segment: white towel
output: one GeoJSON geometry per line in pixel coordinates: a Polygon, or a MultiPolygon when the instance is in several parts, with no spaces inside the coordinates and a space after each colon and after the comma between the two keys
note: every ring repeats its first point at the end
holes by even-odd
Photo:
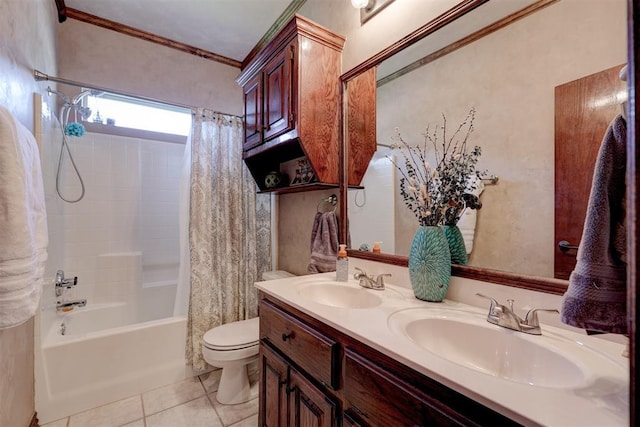
{"type": "MultiPolygon", "coordinates": [[[[477,210],[467,208],[461,216],[457,224],[462,234],[467,254],[471,254],[473,247],[477,218],[477,210]]],[[[484,189],[483,181],[477,177],[474,177],[475,189],[469,191],[467,192],[480,198],[480,195],[484,189]]]]}
{"type": "Polygon", "coordinates": [[[16,326],[29,320],[35,313],[39,303],[48,244],[47,224],[42,174],[38,147],[34,137],[8,110],[0,105],[0,329],[16,326]]]}

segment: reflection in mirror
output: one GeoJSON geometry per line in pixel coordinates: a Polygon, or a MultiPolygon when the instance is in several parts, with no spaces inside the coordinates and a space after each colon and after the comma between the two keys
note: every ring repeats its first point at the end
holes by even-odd
{"type": "MultiPolygon", "coordinates": [[[[482,209],[478,211],[472,251],[469,256],[469,265],[523,275],[554,277],[554,236],[554,177],[555,109],[554,92],[556,87],[626,62],[626,2],[622,0],[584,2],[577,0],[562,0],[546,3],[531,13],[507,17],[497,29],[483,29],[467,40],[454,42],[434,54],[432,36],[448,31],[446,27],[421,41],[428,50],[418,56],[418,44],[411,48],[412,62],[418,57],[425,58],[410,72],[393,74],[398,68],[397,56],[378,66],[377,115],[377,141],[379,145],[362,184],[366,189],[350,191],[348,209],[352,247],[357,250],[361,244],[380,240],[383,252],[406,256],[418,222],[399,196],[397,172],[386,158],[392,152],[385,146],[392,144],[397,127],[408,142],[421,144],[426,127],[441,124],[444,113],[449,127],[461,123],[473,106],[476,110],[475,128],[468,143],[483,148],[478,167],[500,177],[496,185],[486,185],[481,195],[482,209]]],[[[613,92],[608,98],[593,101],[614,104],[618,112],[623,99],[613,92]]],[[[481,17],[484,4],[464,18],[481,17]]],[[[601,134],[595,137],[599,145],[601,134]]]]}

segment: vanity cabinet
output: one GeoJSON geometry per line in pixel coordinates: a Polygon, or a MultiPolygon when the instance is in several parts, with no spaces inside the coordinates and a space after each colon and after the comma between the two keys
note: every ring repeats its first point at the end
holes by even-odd
{"type": "Polygon", "coordinates": [[[328,394],[323,390],[334,388],[328,384],[338,377],[339,373],[333,371],[337,369],[338,355],[338,343],[312,329],[269,303],[263,303],[260,307],[260,409],[259,414],[261,426],[277,427],[288,426],[308,426],[329,427],[338,425],[338,405],[335,397],[328,394]]]}
{"type": "Polygon", "coordinates": [[[514,421],[387,356],[361,342],[266,294],[260,292],[260,377],[259,418],[261,426],[294,426],[303,425],[326,426],[427,426],[519,425],[514,421]]]}
{"type": "Polygon", "coordinates": [[[266,190],[264,179],[269,172],[279,170],[281,163],[301,157],[306,157],[319,183],[338,185],[340,94],[341,52],[346,39],[296,14],[273,39],[243,68],[237,82],[243,88],[244,100],[244,160],[261,190],[266,190]]]}

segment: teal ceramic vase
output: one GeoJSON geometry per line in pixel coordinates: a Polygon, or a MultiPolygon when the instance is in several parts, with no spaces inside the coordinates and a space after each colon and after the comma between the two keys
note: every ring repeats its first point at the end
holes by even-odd
{"type": "Polygon", "coordinates": [[[448,242],[451,256],[451,264],[467,265],[468,261],[468,258],[464,241],[461,231],[457,225],[450,226],[441,226],[448,242]]]}
{"type": "Polygon", "coordinates": [[[437,226],[420,226],[413,239],[409,254],[409,275],[414,294],[419,299],[432,302],[441,302],[445,297],[448,290],[451,273],[451,256],[447,239],[442,228],[437,226]]]}

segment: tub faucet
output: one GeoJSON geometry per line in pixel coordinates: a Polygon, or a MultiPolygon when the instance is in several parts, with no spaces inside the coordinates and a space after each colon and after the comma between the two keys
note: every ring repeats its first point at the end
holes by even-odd
{"type": "Polygon", "coordinates": [[[56,274],[55,283],[55,293],[58,297],[62,295],[64,291],[64,289],[68,289],[73,287],[77,285],[78,278],[76,276],[72,278],[65,278],[63,270],[58,270],[56,274]]]}
{"type": "Polygon", "coordinates": [[[362,269],[355,267],[358,272],[353,275],[355,279],[359,280],[359,285],[365,288],[377,290],[381,290],[385,289],[384,281],[384,277],[390,277],[392,274],[380,274],[374,280],[373,276],[368,276],[362,269]]]}
{"type": "Polygon", "coordinates": [[[529,310],[524,319],[520,318],[514,311],[513,306],[514,299],[507,299],[508,307],[497,302],[494,298],[476,292],[477,296],[490,300],[489,312],[486,318],[488,322],[505,328],[533,335],[541,335],[541,330],[538,319],[537,312],[541,311],[554,312],[559,312],[555,309],[533,309],[529,310]]]}
{"type": "Polygon", "coordinates": [[[58,301],[56,305],[57,310],[62,311],[68,311],[68,309],[72,309],[76,307],[82,307],[86,306],[88,300],[84,299],[78,299],[80,300],[64,301],[58,301]]]}

